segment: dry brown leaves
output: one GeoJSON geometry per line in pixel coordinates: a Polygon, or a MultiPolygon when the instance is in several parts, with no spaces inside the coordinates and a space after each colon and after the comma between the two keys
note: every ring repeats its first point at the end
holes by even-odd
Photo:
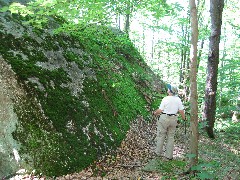
{"type": "MultiPolygon", "coordinates": [[[[145,121],[141,116],[132,123],[129,131],[126,136],[126,138],[121,144],[121,145],[113,155],[106,155],[92,166],[78,173],[73,174],[62,177],[58,177],[57,180],[68,179],[87,179],[91,180],[106,179],[104,180],[113,179],[143,179],[152,180],[161,179],[162,175],[160,173],[152,172],[145,172],[141,170],[146,164],[150,160],[154,158],[155,141],[156,133],[156,118],[151,121],[145,121]]],[[[180,144],[176,144],[176,147],[174,151],[174,158],[182,155],[184,150],[183,143],[182,144],[183,139],[182,132],[177,131],[176,135],[180,144]]]]}

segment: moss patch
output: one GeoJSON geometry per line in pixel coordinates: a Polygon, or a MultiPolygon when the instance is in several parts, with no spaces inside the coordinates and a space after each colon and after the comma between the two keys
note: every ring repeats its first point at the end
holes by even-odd
{"type": "MultiPolygon", "coordinates": [[[[21,154],[28,154],[32,158],[25,158],[25,162],[31,162],[37,171],[49,176],[58,176],[79,171],[89,165],[102,154],[119,146],[129,128],[130,122],[140,115],[147,116],[149,108],[156,103],[156,99],[150,97],[157,93],[152,89],[151,82],[155,76],[146,64],[129,39],[123,33],[117,33],[106,27],[100,26],[79,27],[79,31],[73,31],[52,35],[43,30],[24,26],[18,38],[8,31],[3,21],[0,24],[6,31],[0,31],[0,35],[2,43],[0,50],[2,57],[10,64],[18,77],[19,82],[25,84],[27,95],[21,104],[16,104],[15,110],[19,118],[19,125],[14,135],[15,139],[22,143],[21,154]]],[[[8,15],[4,17],[18,28],[23,26],[20,22],[8,15]]]]}
{"type": "Polygon", "coordinates": [[[142,168],[143,171],[152,172],[161,172],[161,174],[166,175],[168,175],[174,172],[174,174],[182,173],[183,172],[185,167],[187,163],[183,161],[179,160],[165,161],[160,158],[156,158],[151,160],[142,168]]]}

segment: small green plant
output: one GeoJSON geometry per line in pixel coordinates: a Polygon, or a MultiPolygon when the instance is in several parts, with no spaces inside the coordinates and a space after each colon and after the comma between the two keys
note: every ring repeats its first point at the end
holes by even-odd
{"type": "Polygon", "coordinates": [[[215,174],[215,169],[218,165],[219,167],[219,163],[215,161],[211,161],[213,162],[205,163],[199,163],[198,165],[191,167],[191,170],[195,172],[196,177],[203,180],[210,179],[215,179],[216,175],[215,174]]]}

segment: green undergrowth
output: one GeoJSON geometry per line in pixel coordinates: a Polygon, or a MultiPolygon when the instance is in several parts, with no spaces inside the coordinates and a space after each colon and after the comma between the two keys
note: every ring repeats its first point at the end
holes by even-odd
{"type": "MultiPolygon", "coordinates": [[[[148,109],[159,103],[160,99],[151,97],[158,93],[152,89],[151,81],[155,76],[126,35],[107,27],[94,25],[74,28],[74,30],[62,31],[57,34],[49,34],[44,30],[24,26],[18,20],[18,16],[4,15],[4,19],[8,19],[9,23],[17,22],[16,29],[21,29],[21,34],[17,38],[11,33],[0,31],[1,43],[0,54],[12,67],[27,93],[22,102],[15,105],[15,110],[19,119],[18,127],[14,134],[14,138],[22,144],[20,152],[27,155],[23,157],[26,163],[33,164],[33,168],[47,176],[58,176],[79,171],[90,165],[96,159],[106,152],[116,149],[124,138],[131,122],[138,116],[149,116],[148,109]],[[78,81],[78,86],[73,90],[70,85],[74,84],[78,81]]],[[[4,29],[5,25],[0,22],[0,26],[4,29]]]]}
{"type": "MultiPolygon", "coordinates": [[[[225,121],[223,126],[220,126],[223,128],[218,128],[215,133],[216,139],[209,139],[204,131],[200,130],[199,149],[198,164],[192,167],[190,173],[187,173],[189,169],[189,161],[185,161],[182,159],[177,159],[170,161],[166,161],[161,158],[152,159],[148,163],[142,170],[148,172],[154,172],[158,173],[162,175],[161,179],[169,179],[173,180],[178,179],[208,180],[231,179],[231,180],[240,179],[240,169],[239,171],[240,163],[240,148],[239,144],[240,130],[240,123],[232,123],[229,121],[225,121]]],[[[190,159],[191,155],[187,155],[186,159],[190,159]]],[[[220,127],[216,122],[216,127],[220,127]]]]}
{"type": "Polygon", "coordinates": [[[172,175],[172,178],[183,171],[186,165],[186,162],[181,160],[176,160],[166,161],[161,158],[157,158],[150,160],[146,166],[142,168],[143,171],[150,172],[154,172],[161,173],[165,178],[169,177],[168,178],[172,175]]]}
{"type": "Polygon", "coordinates": [[[240,123],[233,123],[226,121],[224,127],[216,129],[215,136],[217,137],[214,139],[209,139],[205,134],[200,138],[199,147],[199,152],[200,162],[196,169],[200,171],[202,179],[222,179],[226,178],[231,179],[240,179],[240,169],[239,171],[240,163],[240,148],[239,144],[240,130],[240,123]]]}
{"type": "Polygon", "coordinates": [[[240,148],[239,144],[240,128],[240,123],[230,123],[232,122],[227,120],[220,123],[224,123],[220,126],[218,122],[216,122],[215,127],[217,127],[215,130],[215,134],[216,138],[212,139],[208,138],[206,133],[201,128],[200,131],[199,148],[198,152],[199,152],[198,164],[191,168],[192,173],[185,175],[180,175],[181,178],[185,178],[197,180],[208,180],[212,179],[214,180],[225,179],[229,179],[234,180],[240,178],[240,169],[239,171],[240,163],[240,148]]]}

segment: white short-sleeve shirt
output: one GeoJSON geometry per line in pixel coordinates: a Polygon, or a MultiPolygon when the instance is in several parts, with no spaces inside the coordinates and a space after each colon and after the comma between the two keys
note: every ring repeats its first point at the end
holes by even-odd
{"type": "Polygon", "coordinates": [[[183,110],[184,108],[184,107],[180,98],[176,96],[167,96],[163,98],[161,103],[159,107],[159,109],[161,109],[163,113],[170,114],[176,114],[179,110],[183,110]]]}

